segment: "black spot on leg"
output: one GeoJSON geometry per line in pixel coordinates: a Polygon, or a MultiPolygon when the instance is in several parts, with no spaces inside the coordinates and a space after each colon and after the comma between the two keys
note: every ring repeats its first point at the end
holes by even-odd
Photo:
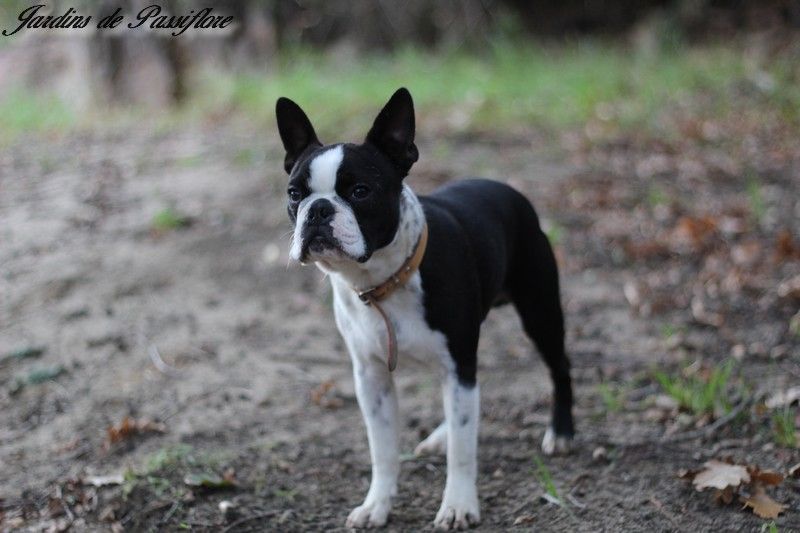
{"type": "Polygon", "coordinates": [[[380,412],[383,402],[383,396],[381,395],[376,399],[372,409],[372,415],[377,416],[380,412]]]}
{"type": "Polygon", "coordinates": [[[468,415],[462,415],[459,422],[460,422],[460,426],[463,427],[467,425],[470,419],[468,415]]]}

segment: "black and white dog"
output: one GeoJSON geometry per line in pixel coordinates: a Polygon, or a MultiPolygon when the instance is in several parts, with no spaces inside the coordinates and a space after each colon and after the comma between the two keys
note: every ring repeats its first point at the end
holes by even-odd
{"type": "Polygon", "coordinates": [[[476,378],[478,340],[481,324],[492,307],[509,301],[516,307],[528,336],[534,341],[549,368],[554,386],[552,425],[546,432],[541,446],[545,454],[566,451],[574,433],[569,363],[564,348],[564,329],[556,261],[533,207],[523,195],[502,183],[478,179],[456,181],[424,197],[417,197],[403,181],[419,154],[414,142],[415,120],[412,96],[403,87],[394,94],[377,117],[363,144],[321,144],[306,114],[291,99],[279,98],[276,107],[278,129],[286,151],[284,167],[288,175],[288,214],[294,226],[290,255],[295,261],[312,262],[329,276],[333,288],[335,320],[352,358],[357,398],[366,424],[372,464],[371,486],[363,503],[348,514],[348,527],[384,526],[396,493],[400,465],[398,406],[392,374],[386,363],[387,352],[431,363],[441,370],[445,421],[415,448],[417,454],[447,452],[447,476],[443,499],[434,524],[441,529],[462,529],[479,522],[480,514],[476,484],[479,389],[476,378]],[[379,306],[363,295],[376,287],[389,288],[379,306]]]}

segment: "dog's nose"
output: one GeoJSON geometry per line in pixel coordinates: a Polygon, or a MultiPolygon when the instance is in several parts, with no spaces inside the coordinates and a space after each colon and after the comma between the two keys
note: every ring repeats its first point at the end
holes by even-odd
{"type": "Polygon", "coordinates": [[[307,223],[311,225],[323,225],[328,223],[332,220],[335,213],[335,209],[332,203],[326,199],[317,199],[310,205],[307,217],[307,223]]]}

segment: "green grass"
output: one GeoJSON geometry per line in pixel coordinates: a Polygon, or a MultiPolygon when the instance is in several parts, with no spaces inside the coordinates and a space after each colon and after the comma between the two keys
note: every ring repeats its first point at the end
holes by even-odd
{"type": "Polygon", "coordinates": [[[748,180],[747,186],[747,190],[751,211],[751,215],[755,223],[760,224],[764,217],[766,210],[760,183],[760,181],[756,175],[751,175],[748,180]]]}
{"type": "Polygon", "coordinates": [[[663,205],[667,205],[670,201],[668,194],[664,190],[664,189],[656,185],[652,185],[648,190],[647,199],[649,206],[653,208],[663,205]]]}
{"type": "Polygon", "coordinates": [[[775,443],[781,446],[789,448],[797,448],[800,443],[798,443],[798,430],[795,426],[796,413],[794,408],[789,407],[785,407],[772,413],[771,417],[772,421],[773,435],[775,443]]]}
{"type": "Polygon", "coordinates": [[[614,387],[606,383],[600,383],[598,386],[598,391],[603,401],[606,413],[612,412],[611,413],[619,412],[623,409],[625,400],[625,391],[618,387],[614,387]]]}
{"type": "Polygon", "coordinates": [[[53,95],[41,94],[34,91],[15,89],[0,98],[0,114],[3,118],[0,127],[0,142],[4,142],[24,134],[42,134],[54,131],[62,131],[72,128],[76,123],[76,111],[62,100],[53,95]]]}
{"type": "Polygon", "coordinates": [[[688,376],[680,375],[670,375],[661,371],[655,372],[654,377],[661,386],[665,393],[674,398],[682,409],[698,416],[708,415],[717,416],[729,412],[731,408],[729,400],[729,383],[733,367],[733,361],[727,361],[721,365],[714,367],[705,375],[695,372],[688,376]]]}
{"type": "Polygon", "coordinates": [[[149,475],[158,472],[174,469],[179,467],[185,463],[195,461],[192,459],[194,451],[191,446],[184,444],[179,444],[162,448],[150,455],[145,461],[144,474],[149,475]]]}
{"type": "Polygon", "coordinates": [[[152,228],[157,232],[162,233],[181,228],[186,227],[190,224],[190,218],[170,207],[166,207],[158,212],[154,215],[151,224],[152,228]]]}
{"type": "Polygon", "coordinates": [[[762,525],[760,529],[761,533],[779,533],[779,530],[774,520],[763,524],[762,525]]]}
{"type": "MultiPolygon", "coordinates": [[[[621,126],[657,126],[665,105],[691,94],[705,91],[716,97],[719,112],[728,111],[729,99],[720,97],[749,75],[741,53],[731,49],[708,47],[640,57],[625,47],[587,42],[555,47],[499,39],[484,55],[455,52],[434,54],[416,49],[404,49],[391,56],[376,55],[347,61],[318,53],[300,50],[285,54],[269,75],[207,75],[202,82],[195,108],[230,107],[265,123],[273,124],[274,102],[278,96],[289,96],[306,109],[324,139],[340,135],[343,128],[350,131],[352,123],[365,128],[379,107],[398,86],[406,86],[411,90],[421,117],[434,116],[458,127],[496,130],[515,125],[535,125],[555,128],[581,124],[594,117],[621,126]]],[[[780,91],[792,81],[788,78],[778,84],[780,91]]],[[[787,96],[791,101],[800,103],[800,97],[787,96]]]]}
{"type": "Polygon", "coordinates": [[[542,226],[544,227],[544,231],[552,247],[556,247],[560,245],[563,239],[564,229],[559,223],[554,220],[550,219],[551,220],[544,220],[542,226]]]}
{"type": "Polygon", "coordinates": [[[535,474],[537,479],[544,489],[546,493],[559,502],[564,502],[559,495],[551,474],[549,470],[538,456],[534,454],[534,461],[536,465],[536,469],[535,474]]]}
{"type": "MultiPolygon", "coordinates": [[[[728,47],[709,45],[695,47],[669,46],[667,51],[640,54],[627,45],[588,40],[558,45],[544,45],[528,40],[499,38],[479,53],[460,49],[434,52],[409,47],[392,53],[350,57],[304,49],[285,50],[263,73],[197,72],[191,86],[194,90],[182,108],[158,115],[156,126],[165,128],[214,117],[218,120],[245,119],[271,131],[274,126],[274,104],[278,96],[289,96],[305,107],[323,140],[362,137],[378,109],[399,86],[407,86],[414,96],[420,122],[430,121],[453,130],[505,131],[509,128],[533,126],[556,129],[579,126],[593,121],[612,131],[629,128],[644,129],[665,136],[674,136],[674,104],[680,102],[683,115],[699,121],[708,116],[762,116],[766,109],[796,124],[800,118],[800,91],[792,58],[779,56],[755,65],[735,44],[728,47]],[[741,86],[756,87],[754,79],[768,76],[770,90],[741,91],[741,86]],[[698,96],[704,97],[688,107],[682,105],[698,96]]],[[[86,116],[55,97],[19,90],[0,98],[0,112],[5,117],[0,129],[0,140],[22,134],[60,131],[78,126],[78,115],[83,123],[140,123],[142,114],[132,108],[118,109],[113,114],[91,110],[86,116]]],[[[244,166],[253,159],[244,152],[235,159],[244,166]]],[[[656,191],[651,202],[663,201],[656,191]]]]}

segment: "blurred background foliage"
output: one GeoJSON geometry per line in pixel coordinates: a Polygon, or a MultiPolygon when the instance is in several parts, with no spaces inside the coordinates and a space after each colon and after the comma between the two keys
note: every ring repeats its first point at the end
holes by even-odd
{"type": "MultiPolygon", "coordinates": [[[[450,131],[502,131],[535,127],[547,130],[584,125],[605,136],[633,128],[660,136],[681,135],[675,116],[713,114],[716,118],[774,115],[788,125],[796,125],[800,106],[800,47],[795,33],[800,24],[800,3],[791,1],[682,0],[525,2],[518,0],[413,0],[401,3],[382,0],[329,1],[315,0],[228,0],[216,3],[214,11],[232,13],[240,24],[226,35],[201,32],[174,38],[167,32],[120,31],[95,33],[30,30],[0,40],[0,139],[145,121],[164,127],[188,121],[244,120],[271,129],[274,99],[289,94],[310,112],[323,137],[355,133],[351,125],[362,124],[398,85],[410,87],[423,119],[450,131]]],[[[72,7],[96,20],[122,6],[128,18],[152,2],[129,0],[93,2],[76,0],[47,3],[57,15],[72,7]]],[[[17,14],[31,2],[11,1],[0,6],[2,28],[15,27],[17,14]]],[[[166,12],[182,14],[205,6],[191,0],[166,0],[160,4],[166,12]]]]}

